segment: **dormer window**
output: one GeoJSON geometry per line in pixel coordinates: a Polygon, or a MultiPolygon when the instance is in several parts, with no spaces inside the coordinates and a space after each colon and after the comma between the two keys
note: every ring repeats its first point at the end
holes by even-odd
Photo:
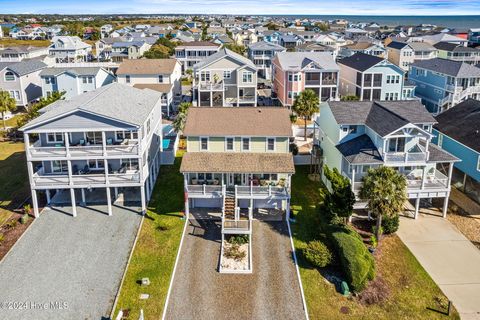
{"type": "Polygon", "coordinates": [[[5,76],[5,81],[15,81],[15,74],[13,72],[9,71],[7,73],[6,71],[4,78],[5,76]]]}
{"type": "Polygon", "coordinates": [[[159,83],[163,83],[163,75],[159,75],[158,77],[158,81],[159,83]]]}
{"type": "Polygon", "coordinates": [[[242,77],[243,75],[242,82],[245,83],[252,83],[253,81],[253,73],[249,71],[245,71],[244,73],[243,71],[242,77]]]}

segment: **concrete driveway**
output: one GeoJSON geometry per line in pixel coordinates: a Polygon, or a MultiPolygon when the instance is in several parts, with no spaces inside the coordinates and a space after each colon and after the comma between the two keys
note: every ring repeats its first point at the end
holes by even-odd
{"type": "Polygon", "coordinates": [[[480,319],[480,251],[466,238],[446,219],[436,216],[420,214],[418,220],[402,217],[398,235],[445,294],[454,304],[463,319],[480,319]]]}
{"type": "Polygon", "coordinates": [[[0,319],[99,319],[109,316],[141,219],[138,211],[114,206],[113,215],[109,217],[105,206],[95,206],[89,208],[77,207],[77,217],[73,218],[69,207],[46,209],[32,225],[0,264],[0,319]],[[17,303],[14,305],[5,305],[6,302],[17,303]],[[14,310],[8,310],[9,306],[14,310]]]}
{"type": "Polygon", "coordinates": [[[191,218],[184,240],[166,313],[166,319],[227,319],[231,320],[240,319],[305,319],[305,313],[302,302],[300,289],[292,256],[291,248],[286,223],[282,221],[254,221],[253,228],[253,274],[221,274],[217,272],[220,250],[221,235],[220,222],[214,218],[196,220],[191,218]]]}

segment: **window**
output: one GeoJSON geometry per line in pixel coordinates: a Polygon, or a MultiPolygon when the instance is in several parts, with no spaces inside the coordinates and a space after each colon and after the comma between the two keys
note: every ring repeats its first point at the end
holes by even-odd
{"type": "Polygon", "coordinates": [[[208,151],[208,137],[204,137],[200,138],[200,150],[203,151],[208,151]]]}
{"type": "Polygon", "coordinates": [[[230,79],[231,77],[231,71],[229,70],[225,70],[223,73],[224,79],[230,79]]]}
{"type": "Polygon", "coordinates": [[[242,74],[242,82],[245,83],[252,83],[253,81],[253,73],[249,71],[244,71],[242,74]]]}
{"type": "Polygon", "coordinates": [[[443,143],[443,134],[439,133],[438,140],[438,146],[442,147],[443,143]]]}
{"type": "Polygon", "coordinates": [[[9,71],[5,73],[5,81],[15,81],[15,76],[13,72],[9,71]]]}
{"type": "Polygon", "coordinates": [[[126,75],[126,83],[130,83],[130,75],[126,75]]]}
{"type": "Polygon", "coordinates": [[[92,159],[88,160],[88,167],[91,169],[103,169],[104,167],[104,160],[96,159],[92,159]]]}
{"type": "Polygon", "coordinates": [[[87,142],[91,144],[96,145],[102,144],[102,132],[86,132],[87,142]]]}
{"type": "Polygon", "coordinates": [[[56,81],[55,77],[46,77],[45,80],[46,84],[55,84],[56,82],[56,81]]]}
{"type": "Polygon", "coordinates": [[[389,75],[387,75],[386,79],[386,83],[388,84],[392,83],[390,82],[391,80],[391,76],[389,75]]]}
{"type": "Polygon", "coordinates": [[[401,137],[399,138],[397,138],[389,139],[389,144],[388,151],[391,152],[404,152],[405,146],[405,138],[401,137]]]}
{"type": "Polygon", "coordinates": [[[53,160],[55,161],[51,161],[51,169],[53,173],[63,173],[68,172],[68,166],[67,161],[63,160],[53,160]]]}
{"type": "Polygon", "coordinates": [[[147,132],[146,130],[147,136],[150,132],[151,128],[151,121],[149,118],[147,121],[147,132]]]}
{"type": "Polygon", "coordinates": [[[13,91],[9,91],[9,93],[11,97],[12,98],[13,98],[18,101],[20,100],[20,95],[19,91],[15,91],[11,90],[13,91]]]}
{"type": "Polygon", "coordinates": [[[138,132],[136,131],[116,131],[116,140],[119,141],[132,139],[137,140],[138,138],[138,132]]]}
{"type": "Polygon", "coordinates": [[[87,82],[87,77],[82,77],[82,81],[85,85],[87,82]]]}
{"type": "Polygon", "coordinates": [[[201,77],[201,81],[208,82],[210,81],[210,72],[208,71],[202,71],[200,75],[201,77]]]}
{"type": "Polygon", "coordinates": [[[159,75],[158,77],[158,81],[159,83],[163,83],[163,75],[159,75]]]}
{"type": "Polygon", "coordinates": [[[480,156],[479,154],[477,161],[477,171],[480,171],[480,156]]]}
{"type": "Polygon", "coordinates": [[[422,129],[423,127],[423,130],[428,131],[429,131],[430,127],[429,125],[423,125],[422,129]]]}
{"type": "Polygon", "coordinates": [[[295,99],[299,94],[298,92],[288,91],[288,98],[295,99]]]}
{"type": "Polygon", "coordinates": [[[250,149],[250,138],[242,138],[242,151],[249,151],[250,149]]]}
{"type": "Polygon", "coordinates": [[[121,168],[125,168],[127,170],[138,170],[139,166],[138,165],[138,159],[121,159],[121,168]]]}
{"type": "Polygon", "coordinates": [[[226,147],[226,151],[234,151],[234,138],[232,137],[227,137],[225,142],[226,144],[225,149],[226,147]]]}
{"type": "Polygon", "coordinates": [[[301,81],[301,74],[289,74],[288,78],[289,82],[294,82],[301,81]]]}
{"type": "Polygon", "coordinates": [[[355,134],[357,133],[357,125],[351,125],[349,126],[350,132],[350,133],[355,134]]]}
{"type": "Polygon", "coordinates": [[[343,132],[346,133],[348,132],[349,128],[348,126],[343,126],[342,129],[343,132]]]}
{"type": "Polygon", "coordinates": [[[267,141],[267,151],[275,151],[275,138],[268,138],[267,141]]]}
{"type": "Polygon", "coordinates": [[[63,142],[64,140],[64,135],[61,133],[48,133],[47,136],[47,142],[50,143],[54,143],[63,142]]]}

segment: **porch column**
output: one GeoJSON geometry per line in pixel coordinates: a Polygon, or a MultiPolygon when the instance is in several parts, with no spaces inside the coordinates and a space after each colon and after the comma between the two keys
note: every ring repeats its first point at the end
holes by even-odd
{"type": "Polygon", "coordinates": [[[442,214],[443,218],[446,218],[447,214],[449,198],[449,192],[448,192],[446,197],[444,198],[444,202],[442,210],[442,214]]]}
{"type": "Polygon", "coordinates": [[[447,188],[450,188],[451,182],[453,171],[454,163],[452,162],[450,163],[449,164],[448,178],[447,183],[447,188]]]}
{"type": "Polygon", "coordinates": [[[290,199],[289,197],[286,201],[286,219],[289,220],[290,218],[290,199]]]}
{"type": "Polygon", "coordinates": [[[111,216],[112,216],[112,211],[111,194],[110,187],[107,187],[106,190],[107,201],[108,211],[108,215],[111,216]]]}
{"type": "Polygon", "coordinates": [[[210,93],[210,107],[213,107],[213,92],[211,88],[210,93]]]}
{"type": "Polygon", "coordinates": [[[48,189],[47,188],[45,192],[46,192],[47,205],[49,205],[51,201],[50,190],[48,189]]]}
{"type": "Polygon", "coordinates": [[[67,160],[68,177],[69,185],[71,186],[73,185],[73,181],[72,174],[73,176],[72,169],[71,160],[67,160]]]}
{"type": "Polygon", "coordinates": [[[85,189],[83,188],[81,188],[81,192],[82,204],[83,206],[87,206],[86,205],[85,189]]]}
{"type": "Polygon", "coordinates": [[[118,187],[115,187],[114,189],[114,193],[115,201],[118,197],[118,187]]]}
{"type": "Polygon", "coordinates": [[[103,156],[106,156],[107,155],[106,148],[106,135],[105,131],[100,132],[102,133],[102,144],[103,156]]]}
{"type": "Polygon", "coordinates": [[[417,198],[415,204],[415,208],[414,219],[417,219],[418,218],[419,208],[420,202],[420,198],[417,198]]]}
{"type": "Polygon", "coordinates": [[[422,177],[421,190],[424,190],[425,186],[426,178],[426,168],[424,165],[422,173],[422,177]]]}
{"type": "Polygon", "coordinates": [[[185,208],[185,218],[188,219],[189,219],[189,202],[188,195],[186,192],[184,196],[185,198],[184,204],[185,208]]]}
{"type": "Polygon", "coordinates": [[[37,193],[35,189],[31,189],[32,197],[32,203],[33,207],[34,217],[37,218],[39,217],[39,213],[38,204],[37,193]]]}
{"type": "Polygon", "coordinates": [[[27,160],[30,159],[30,148],[29,135],[28,133],[24,133],[24,141],[26,153],[26,156],[27,160]]]}
{"type": "Polygon", "coordinates": [[[143,185],[140,187],[141,199],[141,206],[142,214],[144,215],[146,212],[146,202],[145,191],[145,187],[143,185]]]}
{"type": "Polygon", "coordinates": [[[240,106],[239,101],[240,96],[239,93],[239,88],[237,84],[237,105],[235,106],[239,107],[240,106]]]}
{"type": "Polygon", "coordinates": [[[355,191],[354,184],[355,186],[355,167],[353,164],[352,169],[352,178],[351,180],[352,184],[351,186],[353,194],[355,191]]]}
{"type": "Polygon", "coordinates": [[[254,94],[254,100],[255,98],[254,102],[254,106],[257,107],[257,90],[255,87],[254,94]]]}
{"type": "Polygon", "coordinates": [[[109,171],[108,164],[108,160],[104,159],[104,164],[105,178],[105,182],[107,186],[110,184],[109,177],[109,171]]]}
{"type": "Polygon", "coordinates": [[[77,215],[76,201],[75,196],[75,189],[71,188],[70,189],[71,199],[72,213],[73,217],[76,217],[77,215]]]}
{"type": "Polygon", "coordinates": [[[69,140],[69,135],[66,131],[64,134],[64,137],[65,145],[67,158],[68,157],[70,156],[70,152],[69,147],[70,147],[69,140]]]}

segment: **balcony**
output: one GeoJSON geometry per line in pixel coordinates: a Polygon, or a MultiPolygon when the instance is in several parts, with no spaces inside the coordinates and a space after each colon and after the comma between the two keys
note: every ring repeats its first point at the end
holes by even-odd
{"type": "Polygon", "coordinates": [[[252,186],[235,186],[235,193],[237,198],[253,198],[260,197],[258,198],[275,197],[283,197],[288,198],[288,192],[286,187],[278,186],[256,186],[250,185],[252,186]]]}
{"type": "Polygon", "coordinates": [[[225,186],[219,185],[208,185],[204,184],[202,185],[187,185],[185,191],[188,192],[188,196],[191,198],[205,198],[203,197],[212,198],[218,198],[222,197],[225,193],[225,186]]]}
{"type": "Polygon", "coordinates": [[[427,154],[423,152],[419,152],[411,153],[413,152],[403,153],[398,153],[386,152],[384,156],[385,162],[395,162],[410,163],[421,162],[419,163],[425,162],[427,158],[427,154]]]}
{"type": "Polygon", "coordinates": [[[59,188],[72,186],[96,186],[109,184],[112,185],[126,185],[124,186],[140,183],[140,175],[138,171],[132,171],[124,173],[112,173],[107,175],[99,173],[87,174],[82,174],[72,175],[71,183],[68,175],[62,174],[47,174],[40,171],[33,175],[34,187],[52,187],[59,188]]]}
{"type": "Polygon", "coordinates": [[[224,85],[223,81],[218,83],[206,82],[200,82],[198,85],[199,90],[204,91],[202,90],[209,91],[223,91],[224,89],[224,85]]]}
{"type": "Polygon", "coordinates": [[[38,140],[34,145],[28,148],[32,159],[53,158],[59,158],[66,157],[69,153],[71,157],[75,157],[104,156],[131,156],[138,155],[138,143],[133,141],[115,145],[106,145],[104,154],[103,145],[95,145],[73,146],[66,147],[61,145],[50,147],[41,147],[38,140]]]}

